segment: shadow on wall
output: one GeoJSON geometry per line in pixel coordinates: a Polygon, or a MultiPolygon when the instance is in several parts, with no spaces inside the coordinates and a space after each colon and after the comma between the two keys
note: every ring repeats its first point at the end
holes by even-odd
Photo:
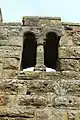
{"type": "Polygon", "coordinates": [[[22,55],[21,66],[21,70],[31,67],[35,66],[36,64],[36,45],[37,47],[36,42],[36,37],[34,33],[32,32],[27,31],[29,32],[25,32],[23,36],[23,48],[22,55]]]}
{"type": "Polygon", "coordinates": [[[44,46],[44,62],[45,66],[56,70],[57,68],[58,54],[58,48],[60,37],[61,36],[56,35],[58,34],[54,32],[50,32],[46,34],[46,38],[44,46]]]}

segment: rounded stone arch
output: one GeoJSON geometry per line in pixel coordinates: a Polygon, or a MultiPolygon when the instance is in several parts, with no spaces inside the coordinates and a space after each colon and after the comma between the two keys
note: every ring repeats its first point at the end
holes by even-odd
{"type": "Polygon", "coordinates": [[[59,42],[61,36],[60,33],[59,33],[55,31],[48,31],[46,34],[44,46],[44,62],[45,66],[53,69],[57,70],[58,54],[58,50],[59,42]]]}
{"type": "Polygon", "coordinates": [[[36,64],[36,48],[37,44],[36,41],[36,37],[35,33],[30,31],[27,31],[23,33],[23,44],[22,53],[21,64],[21,68],[20,66],[21,70],[25,69],[29,67],[34,67],[36,64]]]}

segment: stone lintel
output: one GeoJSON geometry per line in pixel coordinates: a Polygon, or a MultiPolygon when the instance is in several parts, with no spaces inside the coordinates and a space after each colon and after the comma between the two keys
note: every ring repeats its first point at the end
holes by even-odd
{"type": "Polygon", "coordinates": [[[31,19],[29,20],[35,19],[48,20],[61,20],[61,18],[59,17],[49,17],[45,16],[47,17],[43,16],[44,17],[40,16],[24,16],[21,18],[27,19],[31,19]]]}

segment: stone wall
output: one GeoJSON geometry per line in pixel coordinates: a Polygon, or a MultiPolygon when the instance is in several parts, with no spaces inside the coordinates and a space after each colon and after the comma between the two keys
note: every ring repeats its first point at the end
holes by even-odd
{"type": "Polygon", "coordinates": [[[25,26],[22,25],[22,23],[2,23],[0,26],[0,120],[80,120],[80,67],[80,25],[78,24],[66,23],[62,23],[60,19],[61,18],[47,18],[35,17],[37,18],[31,17],[24,17],[25,21],[25,26]],[[36,34],[36,38],[40,37],[40,36],[45,38],[47,32],[52,31],[56,32],[61,36],[59,44],[59,61],[60,67],[59,71],[55,72],[56,73],[50,72],[52,73],[40,72],[20,72],[20,67],[22,50],[23,40],[23,33],[26,31],[31,31],[35,33],[36,34]]]}
{"type": "Polygon", "coordinates": [[[14,76],[20,69],[20,64],[22,51],[23,39],[23,33],[26,31],[30,31],[35,33],[36,34],[36,38],[38,38],[41,36],[43,36],[45,39],[46,37],[46,33],[52,31],[56,32],[61,36],[59,44],[59,57],[60,71],[80,71],[80,36],[80,26],[79,24],[63,23],[60,22],[60,18],[41,18],[37,18],[36,16],[36,20],[34,17],[27,18],[29,17],[25,17],[27,22],[24,22],[27,24],[24,26],[22,26],[21,23],[4,23],[0,25],[0,67],[0,77],[14,76]],[[35,25],[34,23],[35,20],[35,25]],[[31,24],[32,21],[32,26],[31,24]],[[52,24],[47,24],[50,23],[52,24]],[[28,22],[27,20],[28,18],[28,22]]]}
{"type": "Polygon", "coordinates": [[[61,24],[64,26],[64,34],[61,38],[60,40],[59,55],[61,67],[62,72],[63,71],[67,70],[68,71],[80,71],[80,25],[78,24],[65,23],[61,24]]]}
{"type": "Polygon", "coordinates": [[[1,68],[0,73],[0,77],[14,76],[15,72],[19,70],[20,52],[21,54],[21,37],[20,33],[21,29],[21,26],[11,26],[7,25],[9,26],[2,24],[4,25],[0,26],[0,67],[1,65],[0,70],[1,68]]]}
{"type": "Polygon", "coordinates": [[[54,73],[38,72],[26,72],[23,74],[19,74],[12,79],[4,79],[0,81],[0,119],[3,120],[73,120],[80,119],[80,94],[79,96],[80,90],[80,74],[76,72],[61,72],[63,73],[58,72],[54,73]]]}

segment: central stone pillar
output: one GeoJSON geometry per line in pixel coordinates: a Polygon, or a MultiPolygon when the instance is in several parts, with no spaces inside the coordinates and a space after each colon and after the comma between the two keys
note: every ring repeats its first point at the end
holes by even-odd
{"type": "Polygon", "coordinates": [[[44,41],[43,37],[41,37],[37,39],[37,45],[36,58],[36,64],[34,70],[37,71],[46,71],[46,66],[44,64],[44,41]]]}

